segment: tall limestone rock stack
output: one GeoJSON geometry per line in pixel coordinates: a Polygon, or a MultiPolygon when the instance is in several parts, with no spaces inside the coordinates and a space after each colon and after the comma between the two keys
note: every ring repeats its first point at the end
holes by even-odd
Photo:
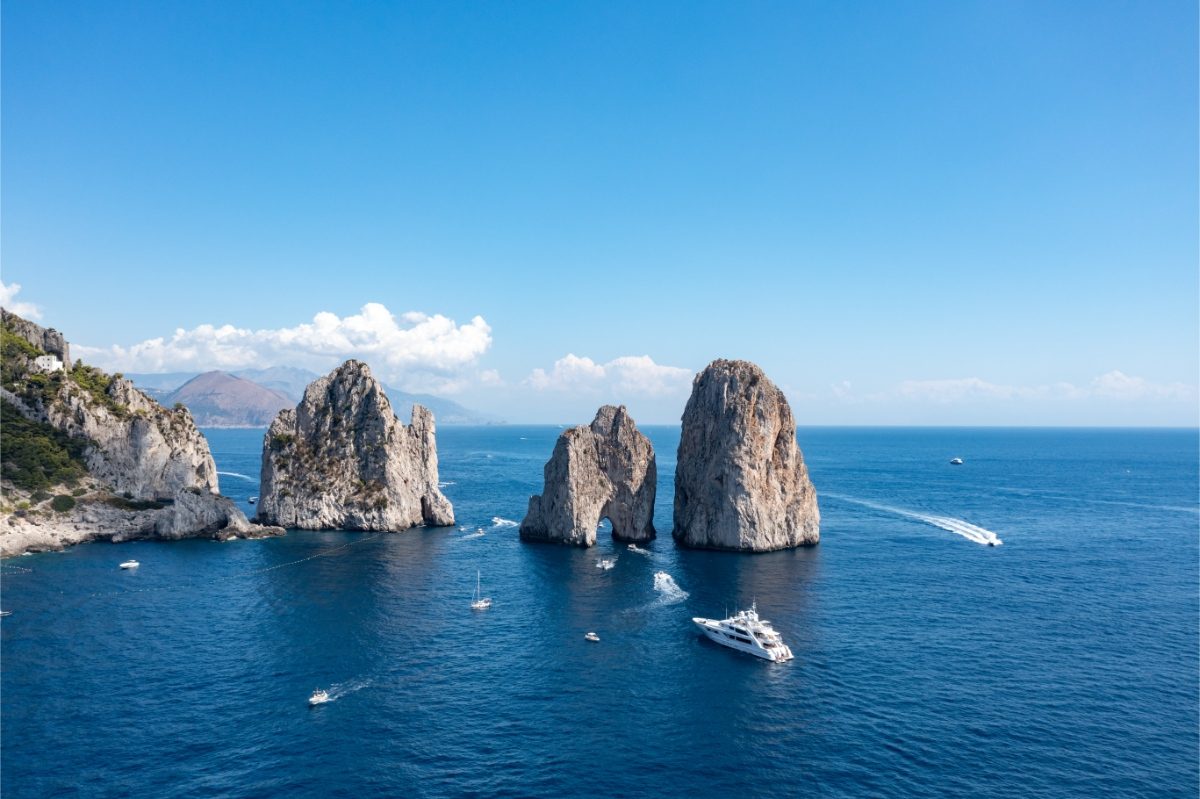
{"type": "Polygon", "coordinates": [[[716,360],[694,378],[692,393],[684,411],[675,480],[673,536],[680,545],[700,548],[760,552],[818,543],[819,537],[819,514],[816,495],[796,440],[796,425],[785,397],[757,366],[747,361],[716,360]]]}
{"type": "Polygon", "coordinates": [[[626,541],[648,541],[655,537],[653,519],[657,474],[653,448],[648,438],[639,431],[624,407],[605,406],[600,408],[593,422],[567,430],[559,437],[551,458],[544,467],[544,493],[530,497],[527,515],[519,528],[522,540],[556,542],[587,547],[596,544],[596,531],[600,520],[606,516],[612,522],[613,538],[626,541]]]}
{"type": "Polygon", "coordinates": [[[216,467],[207,443],[185,408],[166,409],[124,379],[79,362],[69,368],[46,372],[35,367],[38,357],[51,354],[70,365],[69,345],[60,332],[41,327],[5,310],[0,316],[3,345],[2,387],[0,393],[5,428],[0,429],[0,455],[6,508],[12,508],[0,529],[0,555],[61,548],[89,540],[110,539],[257,536],[284,532],[251,524],[233,501],[219,495],[216,467]]]}
{"type": "Polygon", "coordinates": [[[259,519],[272,524],[307,529],[336,529],[400,531],[422,524],[438,526],[454,524],[453,507],[439,490],[438,464],[433,416],[426,408],[414,404],[411,424],[407,427],[398,420],[382,388],[362,361],[350,360],[308,386],[298,407],[279,412],[264,438],[259,519]]]}

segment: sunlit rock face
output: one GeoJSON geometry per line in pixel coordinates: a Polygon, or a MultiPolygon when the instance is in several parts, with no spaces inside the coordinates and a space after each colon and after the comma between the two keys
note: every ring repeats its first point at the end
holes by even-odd
{"type": "Polygon", "coordinates": [[[716,360],[694,378],[693,389],[683,415],[675,479],[673,536],[680,545],[699,548],[759,552],[816,544],[819,540],[819,513],[816,494],[796,440],[796,425],[786,398],[757,365],[743,360],[716,360]]]}
{"type": "Polygon", "coordinates": [[[452,506],[439,489],[438,462],[433,414],[420,405],[413,405],[412,422],[407,427],[398,420],[379,382],[374,378],[366,364],[351,359],[308,386],[298,407],[279,412],[264,437],[259,520],[267,523],[295,528],[400,531],[419,525],[443,526],[455,523],[452,506]]]}
{"type": "Polygon", "coordinates": [[[550,459],[544,466],[544,493],[530,497],[528,512],[520,527],[522,540],[554,542],[589,547],[596,543],[596,529],[602,518],[611,520],[614,539],[642,543],[654,538],[653,514],[657,475],[654,451],[649,439],[639,431],[624,407],[603,406],[590,425],[581,425],[566,431],[560,436],[550,459]]]}

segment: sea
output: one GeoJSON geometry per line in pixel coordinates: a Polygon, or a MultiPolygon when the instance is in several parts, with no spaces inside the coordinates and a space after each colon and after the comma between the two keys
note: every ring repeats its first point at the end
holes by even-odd
{"type": "MultiPolygon", "coordinates": [[[[657,539],[639,550],[612,541],[605,528],[592,550],[520,542],[517,528],[561,429],[557,426],[444,427],[437,433],[444,492],[454,504],[457,526],[386,534],[294,531],[271,540],[95,543],[0,563],[0,647],[0,794],[17,797],[1090,797],[1184,797],[1198,794],[1200,664],[1198,435],[1196,430],[803,428],[797,434],[821,502],[821,542],[815,547],[759,555],[680,550],[670,538],[677,427],[647,427],[658,458],[657,539]],[[777,665],[717,646],[698,635],[692,616],[718,617],[753,604],[781,633],[796,659],[777,665]],[[491,610],[470,610],[477,573],[491,610]],[[333,700],[311,709],[306,701],[317,687],[333,700]],[[134,572],[117,568],[128,557],[142,563],[134,572]]],[[[254,513],[262,430],[208,430],[223,492],[254,513]]]]}

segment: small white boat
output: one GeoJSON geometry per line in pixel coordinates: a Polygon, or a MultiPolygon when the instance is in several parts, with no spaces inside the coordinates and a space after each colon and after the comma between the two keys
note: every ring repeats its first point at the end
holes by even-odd
{"type": "Polygon", "coordinates": [[[6,610],[2,611],[0,611],[0,618],[5,617],[7,617],[12,615],[12,611],[6,610]]]}
{"type": "Polygon", "coordinates": [[[473,595],[473,599],[470,606],[474,610],[485,610],[490,608],[493,600],[489,597],[482,597],[481,590],[480,574],[477,569],[477,586],[473,595]]]}
{"type": "Polygon", "coordinates": [[[616,563],[616,558],[608,558],[606,559],[598,559],[595,567],[606,570],[610,570],[614,568],[616,563]]]}
{"type": "Polygon", "coordinates": [[[963,465],[964,462],[962,458],[958,457],[955,457],[950,460],[950,465],[963,465]]]}
{"type": "Polygon", "coordinates": [[[132,559],[121,563],[119,565],[121,569],[135,569],[139,567],[140,563],[137,561],[132,559]]]}
{"type": "Polygon", "coordinates": [[[321,689],[315,689],[308,701],[309,706],[314,706],[328,702],[330,698],[327,692],[321,689]]]}
{"type": "Polygon", "coordinates": [[[760,619],[757,613],[756,602],[750,609],[740,611],[734,616],[721,620],[717,620],[695,617],[691,620],[705,633],[708,638],[721,645],[774,662],[781,662],[793,659],[793,652],[783,643],[779,634],[771,627],[770,622],[760,619]]]}
{"type": "Polygon", "coordinates": [[[584,636],[586,640],[593,642],[599,642],[600,640],[599,636],[594,632],[587,632],[584,636]]]}
{"type": "Polygon", "coordinates": [[[249,504],[254,504],[258,501],[258,496],[253,496],[248,499],[249,504]]]}

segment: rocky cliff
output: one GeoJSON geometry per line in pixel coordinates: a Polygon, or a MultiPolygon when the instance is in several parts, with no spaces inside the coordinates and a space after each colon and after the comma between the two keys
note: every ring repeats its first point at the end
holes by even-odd
{"type": "Polygon", "coordinates": [[[0,444],[6,523],[0,526],[0,554],[7,556],[29,550],[53,549],[98,538],[217,536],[224,534],[256,535],[278,533],[251,525],[232,502],[219,496],[216,468],[207,443],[185,408],[165,409],[125,380],[78,362],[70,369],[42,374],[31,368],[34,357],[46,353],[32,342],[47,342],[67,353],[68,343],[57,334],[5,311],[0,329],[3,336],[2,400],[4,413],[0,444]]]}
{"type": "Polygon", "coordinates": [[[71,365],[69,345],[63,334],[52,328],[44,328],[17,315],[12,313],[6,309],[0,308],[0,327],[19,337],[38,350],[43,354],[56,355],[69,369],[71,365]]]}
{"type": "Polygon", "coordinates": [[[624,407],[605,406],[600,408],[593,422],[567,430],[559,437],[552,455],[544,468],[544,488],[542,494],[530,497],[527,514],[520,527],[520,538],[531,541],[549,541],[588,547],[595,544],[597,527],[601,519],[606,517],[611,521],[614,539],[629,541],[647,541],[655,537],[653,518],[657,476],[655,456],[651,442],[637,428],[624,407]]]}
{"type": "Polygon", "coordinates": [[[786,398],[756,365],[745,361],[717,360],[696,376],[684,413],[676,468],[673,536],[679,544],[691,547],[760,552],[813,544],[819,541],[819,514],[816,495],[796,440],[796,425],[786,398]]]}
{"type": "Polygon", "coordinates": [[[433,414],[414,404],[411,425],[405,426],[396,417],[388,398],[365,364],[352,359],[308,386],[298,407],[279,412],[264,437],[259,519],[273,524],[306,529],[404,530],[420,524],[439,526],[454,524],[453,508],[438,488],[438,465],[433,414]]]}

